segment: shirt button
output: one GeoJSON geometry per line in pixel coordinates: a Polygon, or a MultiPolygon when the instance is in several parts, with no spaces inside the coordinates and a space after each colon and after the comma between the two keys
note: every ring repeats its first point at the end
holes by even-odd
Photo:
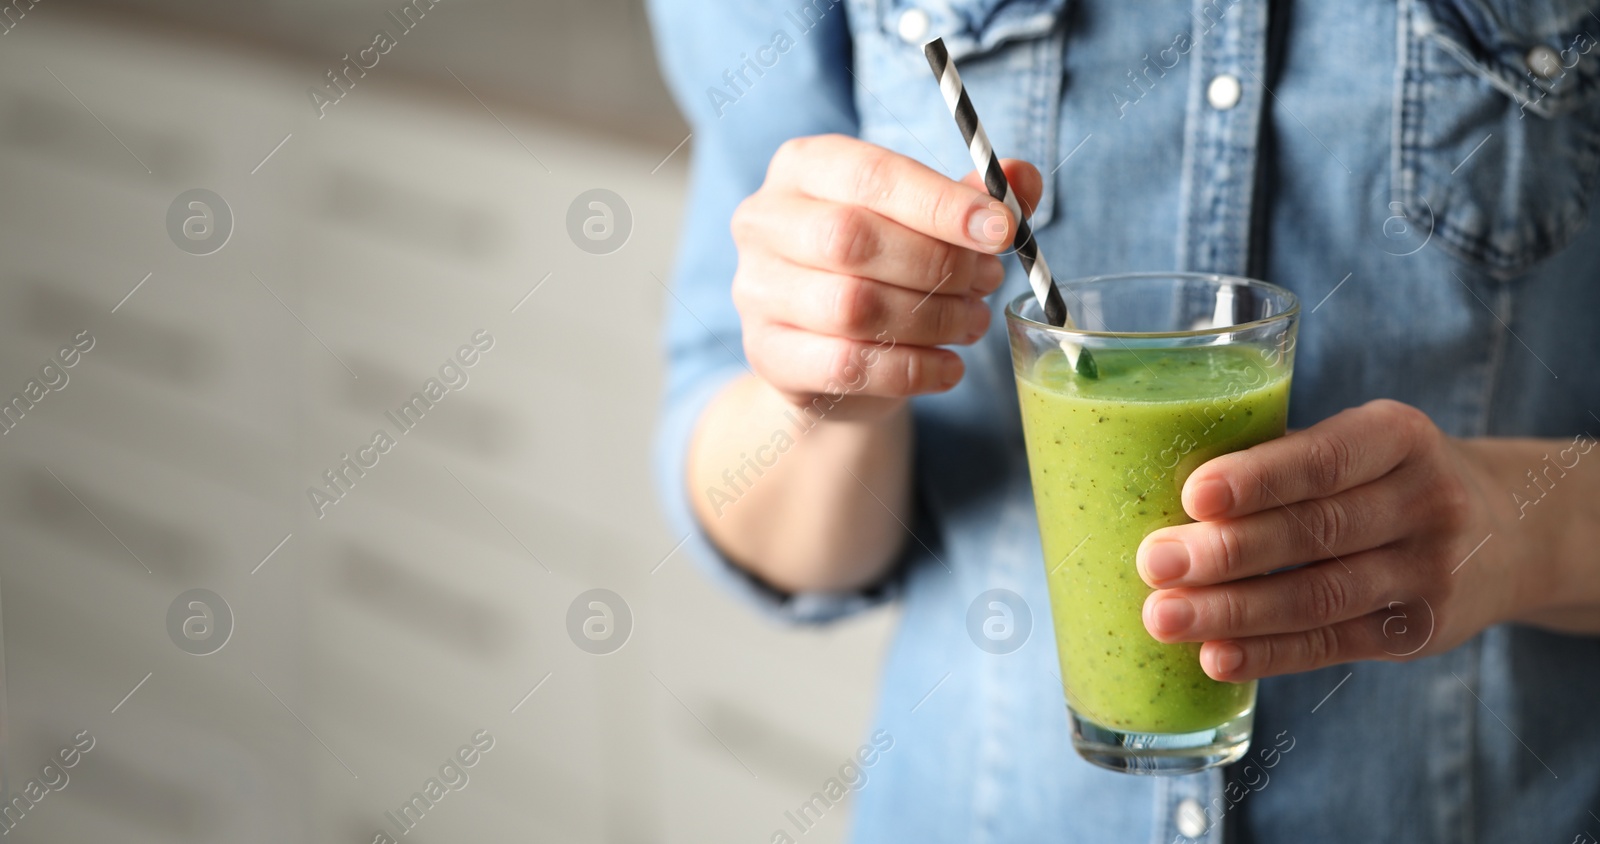
{"type": "Polygon", "coordinates": [[[913,7],[908,9],[901,14],[897,23],[897,32],[904,41],[915,44],[920,44],[929,32],[931,21],[927,12],[920,8],[913,7]]]}
{"type": "Polygon", "coordinates": [[[1544,45],[1538,45],[1531,49],[1525,56],[1525,62],[1530,70],[1543,79],[1551,79],[1561,75],[1562,69],[1558,53],[1553,49],[1544,45]]]}
{"type": "Polygon", "coordinates": [[[1175,823],[1180,834],[1187,838],[1197,839],[1204,835],[1209,824],[1203,810],[1198,801],[1192,798],[1187,798],[1180,802],[1175,812],[1175,823]]]}
{"type": "Polygon", "coordinates": [[[1228,110],[1235,106],[1240,100],[1242,93],[1240,81],[1236,76],[1229,74],[1220,74],[1212,79],[1207,90],[1207,98],[1210,105],[1219,110],[1228,110]]]}

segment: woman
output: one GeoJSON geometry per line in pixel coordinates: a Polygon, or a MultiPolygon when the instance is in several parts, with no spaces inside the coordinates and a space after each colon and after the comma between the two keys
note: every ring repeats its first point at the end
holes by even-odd
{"type": "Polygon", "coordinates": [[[694,129],[693,183],[666,333],[671,365],[659,451],[662,494],[708,570],[774,617],[820,623],[892,598],[904,603],[874,728],[894,738],[856,802],[856,841],[1569,841],[1600,836],[1600,721],[1585,715],[1600,696],[1600,477],[1594,433],[1600,431],[1600,241],[1585,232],[1600,170],[1600,21],[1593,3],[1420,0],[1269,4],[1261,0],[1124,4],[1083,0],[853,0],[801,4],[652,2],[666,75],[694,129]],[[1062,705],[1036,524],[1000,307],[1028,287],[1007,250],[1017,222],[981,190],[919,48],[943,36],[1019,192],[1057,277],[1172,268],[1260,277],[1294,290],[1304,305],[1287,437],[1205,464],[1186,483],[1184,505],[1196,523],[1156,532],[1139,548],[1137,570],[1153,589],[1144,624],[1158,640],[1202,642],[1201,667],[1216,680],[1262,679],[1251,762],[1180,778],[1139,778],[1098,770],[1073,755],[1062,705]],[[991,588],[1016,592],[1041,627],[1012,653],[977,648],[966,623],[971,602],[991,588]]]}

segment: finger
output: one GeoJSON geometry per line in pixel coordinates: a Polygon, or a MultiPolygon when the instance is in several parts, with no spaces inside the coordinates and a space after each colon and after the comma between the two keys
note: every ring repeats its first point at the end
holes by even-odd
{"type": "Polygon", "coordinates": [[[1242,516],[1272,507],[1328,496],[1374,480],[1398,466],[1434,427],[1425,414],[1409,406],[1389,400],[1378,400],[1342,412],[1310,428],[1237,452],[1217,457],[1195,470],[1184,484],[1182,499],[1186,511],[1193,519],[1208,520],[1242,516]]]}
{"type": "Polygon", "coordinates": [[[778,261],[752,268],[751,275],[760,274],[761,281],[741,285],[740,304],[766,314],[776,322],[818,334],[860,341],[889,341],[906,346],[932,346],[974,342],[985,334],[992,316],[989,306],[979,298],[920,292],[858,276],[840,275],[778,261]]]}
{"type": "Polygon", "coordinates": [[[1329,560],[1290,571],[1221,585],[1156,590],[1145,601],[1142,617],[1147,631],[1160,642],[1198,642],[1307,631],[1362,616],[1382,608],[1395,592],[1394,572],[1400,570],[1385,559],[1386,552],[1374,551],[1342,561],[1329,560]]]}
{"type": "MultiPolygon", "coordinates": [[[[1043,181],[1039,170],[1030,163],[1019,159],[1001,159],[1002,169],[1026,218],[1031,217],[1041,197],[1043,181]]],[[[986,190],[982,174],[975,169],[960,181],[979,190],[986,190]]]]}
{"type": "Polygon", "coordinates": [[[1206,674],[1219,681],[1238,682],[1286,674],[1298,673],[1357,660],[1386,659],[1394,655],[1385,650],[1385,639],[1382,633],[1384,614],[1379,612],[1332,625],[1301,632],[1249,638],[1207,642],[1200,649],[1200,663],[1206,674]]]}
{"type": "Polygon", "coordinates": [[[851,394],[896,398],[943,391],[955,386],[964,372],[964,362],[953,352],[943,349],[901,345],[886,337],[883,341],[859,341],[820,335],[797,328],[775,324],[747,334],[747,352],[758,374],[774,387],[794,397],[827,395],[835,399],[851,394]]]}
{"type": "Polygon", "coordinates": [[[1272,508],[1239,518],[1164,527],[1148,534],[1135,555],[1138,571],[1147,584],[1157,588],[1221,583],[1322,559],[1335,558],[1382,546],[1409,535],[1416,527],[1407,514],[1413,511],[1419,484],[1403,473],[1335,495],[1272,508]]]}
{"type": "Polygon", "coordinates": [[[739,224],[745,235],[766,245],[773,253],[797,265],[874,279],[925,293],[932,291],[956,295],[987,295],[1004,282],[1004,269],[997,257],[944,242],[908,228],[864,207],[817,200],[800,194],[781,194],[754,202],[739,224]]]}
{"type": "Polygon", "coordinates": [[[1013,234],[1013,225],[1006,207],[981,190],[956,182],[912,159],[858,139],[839,135],[798,138],[785,143],[774,156],[768,174],[768,183],[778,187],[787,187],[821,200],[865,207],[906,227],[948,243],[992,253],[1002,252],[1013,234]]]}

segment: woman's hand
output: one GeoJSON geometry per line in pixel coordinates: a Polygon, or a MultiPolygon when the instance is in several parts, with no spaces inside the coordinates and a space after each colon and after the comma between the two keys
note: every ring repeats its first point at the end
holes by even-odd
{"type": "MultiPolygon", "coordinates": [[[[772,159],[764,185],[740,205],[731,223],[739,261],[732,290],[752,375],[735,378],[705,407],[692,440],[686,476],[696,514],[719,549],[766,583],[784,592],[855,590],[882,579],[903,547],[912,515],[912,426],[907,397],[950,389],[963,374],[962,359],[944,345],[972,343],[989,329],[990,308],[981,298],[1001,286],[1005,274],[998,256],[1015,235],[1015,219],[984,191],[975,173],[959,183],[908,158],[853,138],[825,136],[787,141],[772,159]]],[[[1042,180],[1031,164],[1007,162],[1007,174],[1025,209],[1038,198],[1042,180]]]]}
{"type": "Polygon", "coordinates": [[[1424,656],[1450,649],[1490,625],[1523,616],[1545,599],[1555,578],[1540,558],[1556,556],[1530,546],[1518,512],[1508,512],[1496,493],[1510,500],[1511,482],[1488,471],[1481,441],[1455,440],[1444,435],[1419,409],[1382,399],[1339,414],[1311,428],[1206,463],[1189,476],[1183,491],[1184,508],[1197,523],[1154,530],[1140,546],[1136,560],[1141,577],[1156,590],[1144,603],[1144,626],[1163,642],[1202,642],[1201,666],[1213,679],[1235,681],[1305,671],[1352,660],[1396,660],[1424,656]]]}
{"type": "MultiPolygon", "coordinates": [[[[1001,286],[1005,273],[998,257],[1014,235],[1014,223],[1004,206],[985,193],[975,173],[957,183],[911,159],[854,138],[834,135],[798,139],[785,143],[773,157],[764,185],[738,208],[731,223],[739,257],[732,293],[741,318],[745,350],[754,372],[794,405],[804,407],[826,394],[831,419],[883,417],[913,395],[948,390],[964,375],[961,358],[940,346],[975,343],[988,329],[992,314],[981,298],[1001,286]]],[[[1024,208],[1036,202],[1042,182],[1037,170],[1025,162],[1009,161],[1004,166],[1024,208]]]]}

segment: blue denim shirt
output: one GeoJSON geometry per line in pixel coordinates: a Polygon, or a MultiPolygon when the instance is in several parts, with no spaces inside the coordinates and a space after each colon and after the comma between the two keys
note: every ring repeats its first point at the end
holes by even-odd
{"type": "Polygon", "coordinates": [[[1448,434],[1565,437],[1600,431],[1600,242],[1588,226],[1600,161],[1600,6],[1580,0],[1361,0],[1345,3],[1202,0],[859,0],[795,2],[652,0],[659,45],[670,83],[694,128],[692,186],[665,334],[670,365],[658,451],[661,491],[672,518],[710,574],[768,613],[793,622],[823,622],[888,599],[901,601],[904,616],[888,657],[875,725],[895,738],[855,800],[858,842],[1574,841],[1600,832],[1600,640],[1501,625],[1442,655],[1404,663],[1357,663],[1261,682],[1252,764],[1177,778],[1142,778],[1101,771],[1076,758],[1070,745],[1010,363],[998,307],[1027,286],[1017,265],[993,300],[997,327],[963,354],[969,374],[951,393],[915,399],[917,535],[892,579],[861,595],[776,594],[729,565],[695,527],[683,481],[685,444],[708,398],[743,369],[739,323],[729,293],[737,256],[727,226],[736,203],[759,187],[771,154],[785,138],[827,132],[853,133],[959,178],[970,163],[918,46],[943,35],[1000,154],[1030,160],[1046,175],[1034,228],[1058,278],[1139,270],[1210,270],[1264,278],[1297,292],[1304,305],[1290,420],[1298,428],[1379,396],[1419,406],[1448,434]],[[989,589],[1011,589],[1031,608],[1030,636],[1009,654],[976,647],[967,622],[974,599],[989,589]]]}

